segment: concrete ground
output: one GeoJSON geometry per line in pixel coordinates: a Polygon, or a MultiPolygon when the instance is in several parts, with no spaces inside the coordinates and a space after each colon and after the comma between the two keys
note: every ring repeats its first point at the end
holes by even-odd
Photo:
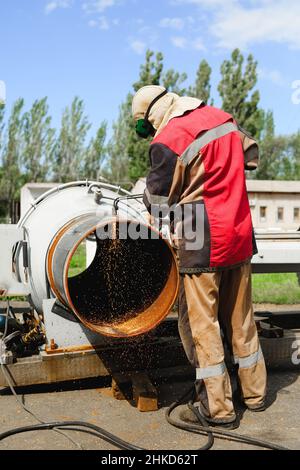
{"type": "MultiPolygon", "coordinates": [[[[168,379],[158,384],[160,408],[157,412],[142,413],[126,401],[117,401],[112,396],[110,386],[106,378],[61,385],[41,386],[28,387],[18,391],[27,406],[42,419],[46,421],[65,420],[84,420],[98,425],[126,440],[147,449],[167,449],[194,450],[200,447],[206,441],[203,437],[179,430],[169,425],[166,421],[164,415],[166,407],[182,395],[192,384],[191,380],[178,378],[174,380],[168,379]]],[[[300,449],[300,369],[294,370],[269,371],[268,409],[262,413],[241,412],[241,424],[238,432],[294,449],[300,449]]],[[[52,431],[44,431],[14,436],[0,442],[0,450],[11,449],[55,450],[76,448],[65,437],[52,431]]],[[[0,422],[0,432],[15,427],[34,424],[35,420],[19,407],[15,399],[7,389],[1,389],[0,394],[1,411],[0,422]]],[[[94,450],[111,450],[115,447],[87,434],[68,431],[70,435],[85,449],[94,450]]],[[[242,444],[216,439],[214,449],[255,449],[242,444]]]]}

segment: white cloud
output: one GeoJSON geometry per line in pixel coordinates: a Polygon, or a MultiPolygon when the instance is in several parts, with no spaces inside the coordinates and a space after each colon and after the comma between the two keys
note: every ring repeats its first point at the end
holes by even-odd
{"type": "Polygon", "coordinates": [[[131,48],[136,54],[141,55],[145,52],[146,48],[146,43],[142,42],[144,41],[136,40],[131,40],[130,42],[130,46],[131,48]]]}
{"type": "Polygon", "coordinates": [[[112,7],[116,4],[116,0],[92,0],[94,1],[90,1],[83,3],[82,7],[85,12],[89,13],[102,13],[108,8],[112,7]]]}
{"type": "Polygon", "coordinates": [[[292,84],[292,89],[295,90],[292,94],[292,103],[296,105],[300,105],[300,80],[294,80],[292,84]]]}
{"type": "Polygon", "coordinates": [[[177,48],[183,49],[187,47],[188,42],[186,38],[181,36],[177,36],[175,37],[171,37],[171,41],[173,45],[177,48]]]}
{"type": "Polygon", "coordinates": [[[93,15],[97,17],[92,19],[87,24],[92,28],[96,28],[101,30],[106,31],[110,29],[112,25],[117,27],[119,24],[119,20],[120,19],[116,18],[109,20],[106,16],[102,15],[98,15],[102,13],[107,9],[119,4],[119,0],[91,0],[83,3],[82,8],[87,15],[93,15]]]}
{"type": "Polygon", "coordinates": [[[105,16],[101,16],[98,20],[90,20],[88,23],[88,25],[92,28],[98,28],[101,30],[109,30],[110,28],[109,22],[105,16]]]}
{"type": "Polygon", "coordinates": [[[102,30],[108,30],[110,27],[107,19],[105,19],[107,18],[103,16],[99,18],[99,28],[102,30]]]}
{"type": "Polygon", "coordinates": [[[193,48],[197,50],[207,51],[205,50],[207,50],[203,42],[202,38],[199,37],[194,40],[193,39],[192,46],[193,48]]]}
{"type": "Polygon", "coordinates": [[[96,20],[90,20],[88,23],[88,24],[91,28],[95,28],[97,25],[98,24],[96,20]]]}
{"type": "Polygon", "coordinates": [[[192,50],[192,49],[200,51],[205,51],[207,50],[205,46],[201,37],[199,37],[191,39],[181,36],[170,37],[172,45],[180,49],[184,49],[188,48],[192,50]]]}
{"type": "Polygon", "coordinates": [[[0,105],[3,104],[1,105],[5,104],[6,98],[6,86],[4,81],[0,80],[0,105]]]}
{"type": "Polygon", "coordinates": [[[184,20],[180,18],[175,17],[173,18],[164,18],[160,21],[159,26],[164,28],[168,28],[172,29],[181,30],[183,29],[185,24],[184,20]]]}
{"type": "Polygon", "coordinates": [[[186,19],[187,21],[190,25],[195,24],[195,20],[196,21],[194,17],[190,16],[189,15],[186,19]]]}
{"type": "Polygon", "coordinates": [[[247,0],[202,0],[170,0],[173,5],[184,5],[188,6],[193,14],[193,6],[197,8],[197,13],[199,17],[205,13],[208,15],[207,18],[208,29],[211,35],[216,38],[218,46],[229,49],[237,47],[245,49],[254,44],[260,44],[268,42],[287,44],[290,49],[300,49],[300,0],[247,0]]]}
{"type": "Polygon", "coordinates": [[[252,44],[270,41],[278,43],[284,43],[293,49],[300,49],[300,4],[299,0],[271,0],[261,2],[260,6],[253,8],[247,8],[240,5],[235,7],[229,11],[225,9],[219,12],[215,18],[211,26],[211,32],[218,38],[218,45],[227,48],[232,48],[238,46],[244,49],[252,44]]]}
{"type": "Polygon", "coordinates": [[[64,8],[68,8],[71,6],[72,2],[72,0],[53,0],[55,1],[48,2],[45,7],[45,12],[46,14],[50,14],[51,13],[57,9],[64,8]]]}
{"type": "Polygon", "coordinates": [[[219,7],[223,7],[230,8],[230,7],[238,2],[238,0],[171,0],[170,4],[174,5],[189,4],[191,4],[204,8],[208,8],[213,9],[219,7]]]}
{"type": "Polygon", "coordinates": [[[146,25],[142,25],[142,26],[138,28],[137,33],[140,34],[149,34],[153,31],[153,27],[152,29],[151,27],[146,25]]]}
{"type": "Polygon", "coordinates": [[[280,71],[275,69],[271,70],[264,68],[259,68],[258,71],[258,75],[259,79],[271,81],[274,84],[278,86],[285,86],[287,82],[287,81],[280,71]]]}

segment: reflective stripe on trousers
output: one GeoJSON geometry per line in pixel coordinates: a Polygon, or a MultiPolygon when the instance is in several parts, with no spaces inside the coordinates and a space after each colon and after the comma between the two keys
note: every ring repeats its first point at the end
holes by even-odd
{"type": "Polygon", "coordinates": [[[226,367],[224,362],[221,363],[216,365],[215,365],[203,368],[200,368],[202,367],[196,369],[196,379],[198,380],[203,379],[220,376],[224,374],[226,367]]]}
{"type": "Polygon", "coordinates": [[[234,363],[239,365],[239,368],[248,368],[252,367],[258,363],[259,361],[263,359],[263,354],[260,346],[258,350],[258,351],[246,357],[242,357],[234,356],[234,363]]]}
{"type": "Polygon", "coordinates": [[[232,394],[229,377],[224,365],[224,354],[219,321],[236,358],[239,365],[238,373],[244,401],[246,405],[257,406],[263,402],[266,392],[266,369],[259,343],[253,312],[251,293],[251,267],[249,263],[236,268],[222,272],[185,275],[182,278],[185,296],[181,295],[179,309],[179,329],[181,338],[188,357],[195,368],[198,380],[204,382],[207,397],[210,416],[214,418],[231,418],[233,414],[232,394]]]}

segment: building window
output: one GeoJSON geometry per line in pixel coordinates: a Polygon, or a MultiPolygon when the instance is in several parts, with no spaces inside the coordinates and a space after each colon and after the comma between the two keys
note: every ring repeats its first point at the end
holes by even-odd
{"type": "Polygon", "coordinates": [[[262,222],[266,222],[267,218],[267,207],[265,206],[261,206],[260,209],[260,221],[262,222]]]}
{"type": "Polygon", "coordinates": [[[284,219],[284,208],[280,207],[277,210],[277,220],[278,222],[282,222],[284,219]]]}
{"type": "Polygon", "coordinates": [[[300,208],[298,207],[296,208],[294,208],[294,222],[300,222],[300,208]]]}

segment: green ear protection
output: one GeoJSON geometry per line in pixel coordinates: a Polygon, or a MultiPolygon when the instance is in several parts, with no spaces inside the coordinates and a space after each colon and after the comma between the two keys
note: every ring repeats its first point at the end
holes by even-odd
{"type": "Polygon", "coordinates": [[[146,139],[150,136],[154,136],[155,132],[155,130],[151,123],[148,120],[150,112],[153,106],[157,101],[168,93],[168,90],[166,89],[151,102],[146,112],[144,119],[139,119],[136,123],[136,133],[137,133],[139,137],[146,139]]]}
{"type": "Polygon", "coordinates": [[[152,136],[155,134],[155,130],[151,123],[148,120],[144,119],[139,119],[136,123],[136,125],[135,130],[139,137],[146,139],[150,136],[152,136]]]}

